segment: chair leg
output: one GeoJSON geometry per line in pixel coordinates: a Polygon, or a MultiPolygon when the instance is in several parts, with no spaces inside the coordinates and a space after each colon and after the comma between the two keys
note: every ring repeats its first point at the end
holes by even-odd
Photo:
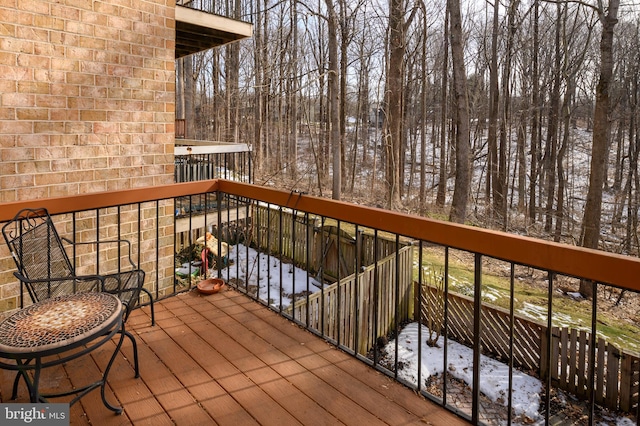
{"type": "Polygon", "coordinates": [[[133,335],[129,332],[125,330],[124,333],[130,340],[132,343],[134,362],[135,378],[139,378],[140,377],[139,370],[139,365],[138,354],[137,343],[133,335]]]}
{"type": "Polygon", "coordinates": [[[155,318],[154,307],[154,303],[152,299],[151,298],[150,304],[151,318],[152,326],[155,326],[155,318]]]}
{"type": "Polygon", "coordinates": [[[154,303],[153,298],[151,292],[145,288],[141,288],[142,291],[146,293],[149,297],[149,304],[151,312],[151,318],[152,326],[155,326],[155,322],[154,303]]]}

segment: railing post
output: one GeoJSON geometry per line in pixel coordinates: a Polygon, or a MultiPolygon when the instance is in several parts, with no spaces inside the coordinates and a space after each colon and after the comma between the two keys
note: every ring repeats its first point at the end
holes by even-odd
{"type": "Polygon", "coordinates": [[[481,322],[482,310],[481,296],[482,274],[482,254],[475,253],[474,258],[475,262],[474,271],[474,325],[473,348],[473,375],[472,398],[472,424],[479,424],[480,383],[480,367],[481,345],[481,322]]]}
{"type": "Polygon", "coordinates": [[[551,391],[553,371],[557,371],[557,358],[554,365],[551,364],[553,361],[552,353],[554,344],[553,341],[553,327],[552,320],[553,308],[552,310],[553,302],[553,290],[554,276],[552,272],[548,272],[547,317],[546,344],[547,344],[544,355],[546,359],[547,373],[544,377],[546,385],[545,414],[545,419],[548,424],[550,416],[551,402],[551,391]]]}
{"type": "MultiPolygon", "coordinates": [[[[218,255],[222,254],[221,253],[221,241],[222,237],[221,233],[222,227],[222,195],[221,191],[216,191],[216,197],[217,219],[217,227],[218,255]]],[[[220,259],[216,259],[217,273],[218,277],[222,277],[222,262],[218,261],[220,259]]],[[[205,209],[205,219],[206,217],[206,207],[205,209]]],[[[228,205],[226,209],[230,208],[228,205]]],[[[248,277],[245,279],[248,280],[248,277]]],[[[206,239],[205,242],[206,245],[206,239]]]]}
{"type": "MultiPolygon", "coordinates": [[[[422,241],[419,241],[418,256],[418,274],[417,291],[413,292],[417,298],[416,302],[417,308],[417,316],[414,311],[414,321],[418,321],[418,341],[422,342],[422,301],[423,279],[423,246],[422,241]]],[[[422,387],[422,362],[418,362],[417,369],[417,391],[421,393],[422,387]]],[[[422,360],[422,343],[418,344],[418,360],[422,360]]],[[[443,382],[446,381],[446,368],[443,374],[443,382]]]]}
{"type": "Polygon", "coordinates": [[[283,253],[283,209],[280,205],[278,212],[278,251],[277,256],[280,260],[279,265],[279,272],[278,270],[279,278],[279,286],[278,295],[279,293],[278,311],[282,312],[283,295],[282,294],[283,272],[283,259],[282,261],[283,253]]]}
{"type": "Polygon", "coordinates": [[[514,313],[515,307],[514,303],[515,299],[515,267],[513,263],[510,264],[510,295],[509,318],[509,371],[508,375],[509,385],[509,389],[507,405],[507,424],[512,424],[513,384],[514,353],[514,326],[515,322],[514,313]]]}
{"type": "MultiPolygon", "coordinates": [[[[594,282],[591,287],[592,288],[592,292],[591,296],[592,300],[591,335],[589,346],[589,360],[588,377],[595,378],[596,348],[597,337],[596,333],[597,329],[597,291],[598,283],[594,282]]],[[[589,424],[593,424],[595,403],[596,402],[595,385],[594,380],[588,380],[589,396],[588,403],[589,401],[589,424]]],[[[599,364],[598,368],[603,368],[599,364]]],[[[639,411],[640,409],[640,399],[639,401],[639,411]]]]}
{"type": "Polygon", "coordinates": [[[292,318],[296,319],[295,318],[295,308],[297,300],[296,297],[296,286],[295,288],[296,277],[295,273],[297,265],[296,262],[296,223],[297,211],[294,209],[292,209],[291,220],[291,246],[292,272],[292,299],[291,303],[292,309],[292,318]]]}
{"type": "Polygon", "coordinates": [[[360,344],[359,340],[360,338],[359,332],[360,324],[360,315],[361,311],[360,307],[359,288],[361,274],[362,260],[361,262],[362,254],[362,232],[356,223],[355,230],[355,236],[356,240],[355,251],[355,264],[354,297],[354,304],[355,308],[354,317],[354,341],[353,345],[356,356],[359,352],[360,344]]]}
{"type": "Polygon", "coordinates": [[[335,338],[337,343],[337,347],[341,345],[341,315],[340,317],[341,305],[341,262],[340,262],[342,253],[341,252],[341,221],[337,220],[337,225],[336,247],[337,251],[337,269],[336,273],[337,285],[337,290],[336,299],[334,305],[336,306],[335,311],[336,318],[335,319],[336,323],[335,328],[335,338]]]}
{"type": "MultiPolygon", "coordinates": [[[[394,296],[395,300],[394,309],[395,311],[393,316],[394,318],[393,326],[394,328],[394,335],[397,336],[399,335],[399,302],[400,304],[399,279],[400,275],[399,270],[400,265],[399,250],[399,236],[400,235],[396,234],[395,245],[395,264],[394,279],[395,283],[394,288],[394,296]]],[[[394,374],[397,381],[398,375],[399,345],[399,340],[397,337],[394,339],[395,343],[394,374]]]]}
{"type": "Polygon", "coordinates": [[[305,322],[306,327],[309,327],[310,320],[309,297],[310,280],[309,271],[311,268],[311,251],[312,236],[313,228],[309,226],[309,215],[306,211],[304,216],[305,232],[305,237],[306,247],[305,260],[307,273],[306,276],[306,293],[305,322]]]}
{"type": "Polygon", "coordinates": [[[379,360],[379,354],[378,335],[379,329],[378,325],[379,315],[379,294],[378,259],[378,232],[377,228],[374,232],[374,266],[373,293],[374,297],[373,306],[374,330],[373,336],[374,340],[374,365],[378,366],[379,360]]]}
{"type": "Polygon", "coordinates": [[[444,264],[444,310],[443,333],[444,348],[443,349],[443,371],[445,372],[443,375],[443,398],[442,403],[445,407],[447,404],[447,381],[448,349],[448,342],[449,324],[448,320],[449,312],[449,247],[445,247],[444,264]]]}

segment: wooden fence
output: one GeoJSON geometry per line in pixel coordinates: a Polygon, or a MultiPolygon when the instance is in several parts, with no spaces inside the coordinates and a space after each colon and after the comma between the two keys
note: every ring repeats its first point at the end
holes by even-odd
{"type": "MultiPolygon", "coordinates": [[[[324,224],[319,218],[302,214],[287,208],[275,208],[262,204],[253,204],[248,211],[246,204],[237,209],[224,207],[222,213],[222,229],[216,230],[218,219],[218,210],[209,208],[207,215],[202,214],[176,219],[177,252],[192,244],[207,231],[213,232],[223,241],[233,244],[240,242],[257,247],[262,251],[272,254],[314,274],[322,274],[322,279],[333,283],[339,278],[354,274],[357,269],[367,266],[396,252],[397,242],[359,230],[355,237],[344,230],[339,230],[336,226],[324,224]]],[[[409,243],[400,241],[399,248],[404,247],[409,243]]]]}
{"type": "MultiPolygon", "coordinates": [[[[340,277],[344,277],[354,274],[358,268],[369,265],[396,252],[397,245],[395,240],[391,240],[360,231],[354,236],[332,224],[323,223],[319,218],[302,214],[286,208],[275,208],[262,204],[253,204],[251,214],[251,228],[252,242],[263,250],[292,261],[295,265],[313,273],[320,272],[324,280],[335,281],[340,277]],[[308,252],[307,247],[311,248],[308,252]]],[[[401,242],[400,247],[406,245],[401,242]]]]}
{"type": "MultiPolygon", "coordinates": [[[[220,230],[216,232],[226,242],[236,241],[240,232],[244,234],[245,242],[288,261],[312,274],[321,275],[323,281],[331,283],[320,291],[294,301],[288,313],[333,340],[364,355],[373,348],[378,337],[385,336],[398,324],[413,318],[413,253],[412,246],[360,231],[354,236],[313,216],[304,215],[285,208],[273,208],[266,205],[253,204],[249,216],[234,214],[232,223],[225,222],[220,230]]],[[[186,247],[188,241],[193,242],[205,232],[204,228],[178,234],[180,248],[186,247]]],[[[217,213],[207,222],[212,226],[217,225],[217,213]]]]}
{"type": "MultiPolygon", "coordinates": [[[[638,402],[638,389],[640,382],[640,358],[635,354],[620,350],[600,337],[596,340],[594,374],[590,376],[589,356],[591,337],[591,332],[570,328],[552,328],[551,366],[547,365],[548,341],[546,325],[514,314],[513,348],[514,366],[526,371],[536,371],[544,381],[551,371],[552,385],[570,393],[581,399],[588,399],[590,382],[595,386],[595,402],[607,408],[629,412],[636,410],[638,402]]],[[[484,354],[503,361],[509,361],[510,316],[507,310],[482,303],[481,316],[481,346],[484,354]]],[[[448,337],[460,343],[470,346],[473,342],[473,318],[474,306],[473,299],[459,294],[448,293],[448,337]]],[[[420,321],[428,323],[428,315],[442,315],[444,311],[442,306],[436,306],[439,301],[437,287],[424,285],[422,295],[420,321]]],[[[416,284],[415,295],[420,294],[416,284]]]]}
{"type": "MultiPolygon", "coordinates": [[[[590,383],[594,385],[595,399],[596,403],[609,409],[630,412],[637,407],[638,399],[638,387],[640,375],[640,360],[637,355],[619,349],[614,345],[601,338],[596,338],[595,353],[593,370],[591,370],[590,359],[591,333],[573,328],[563,328],[553,327],[552,331],[551,364],[551,372],[552,384],[585,400],[589,398],[590,383]]],[[[545,356],[540,367],[541,377],[547,377],[548,369],[545,356]]],[[[542,349],[548,351],[545,338],[542,349]]]]}
{"type": "Polygon", "coordinates": [[[413,317],[413,250],[411,246],[405,246],[395,253],[365,268],[362,272],[348,276],[322,290],[308,296],[303,300],[296,301],[288,313],[295,318],[339,343],[365,356],[374,346],[379,337],[388,335],[395,326],[413,317]]]}

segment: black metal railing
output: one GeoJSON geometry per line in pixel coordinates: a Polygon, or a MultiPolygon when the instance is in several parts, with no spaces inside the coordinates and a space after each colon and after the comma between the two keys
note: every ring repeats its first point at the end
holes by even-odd
{"type": "MultiPolygon", "coordinates": [[[[194,146],[190,145],[176,147],[176,153],[174,161],[174,182],[179,183],[218,179],[225,179],[248,183],[253,183],[252,163],[251,149],[245,144],[224,144],[220,143],[207,145],[201,141],[191,141],[199,144],[194,146]]],[[[176,216],[183,217],[191,212],[199,213],[205,208],[215,207],[215,199],[211,200],[210,196],[204,194],[199,196],[182,197],[176,199],[176,216]]]]}
{"type": "MultiPolygon", "coordinates": [[[[175,183],[198,181],[196,180],[222,179],[234,180],[239,182],[252,183],[253,178],[251,168],[251,151],[246,151],[218,152],[220,147],[213,146],[207,147],[212,152],[181,155],[176,155],[174,163],[175,167],[174,174],[175,183]]],[[[190,146],[185,149],[189,150],[190,146]]]]}
{"type": "Polygon", "coordinates": [[[621,304],[631,306],[637,298],[640,263],[637,259],[432,220],[240,183],[220,180],[163,186],[152,191],[135,190],[2,205],[0,221],[7,220],[10,211],[38,204],[50,209],[60,223],[73,223],[65,231],[80,241],[85,233],[112,235],[130,240],[139,263],[147,274],[147,286],[157,299],[193,289],[199,280],[213,275],[387,375],[476,424],[575,421],[570,411],[596,425],[603,406],[637,419],[640,364],[634,326],[604,312],[621,304]],[[216,238],[208,250],[199,242],[208,232],[216,238]],[[177,215],[175,198],[188,202],[189,208],[177,215]],[[590,289],[590,300],[577,295],[581,286],[590,289]]]}

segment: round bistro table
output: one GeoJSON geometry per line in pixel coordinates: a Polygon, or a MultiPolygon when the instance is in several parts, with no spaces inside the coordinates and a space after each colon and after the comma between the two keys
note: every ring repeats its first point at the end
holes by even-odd
{"type": "Polygon", "coordinates": [[[0,368],[17,371],[13,389],[13,400],[17,395],[17,388],[20,377],[25,379],[32,403],[46,402],[48,398],[78,394],[69,402],[72,405],[92,390],[100,387],[103,404],[118,414],[122,413],[122,408],[111,405],[105,398],[105,388],[109,371],[122,344],[124,336],[123,309],[122,303],[116,296],[106,293],[87,292],[51,298],[33,304],[17,312],[0,323],[0,359],[0,368]],[[39,382],[42,369],[62,364],[91,352],[109,341],[117,333],[121,333],[116,347],[100,379],[85,386],[68,391],[49,394],[40,394],[39,382]],[[33,370],[33,378],[27,373],[33,370]]]}

